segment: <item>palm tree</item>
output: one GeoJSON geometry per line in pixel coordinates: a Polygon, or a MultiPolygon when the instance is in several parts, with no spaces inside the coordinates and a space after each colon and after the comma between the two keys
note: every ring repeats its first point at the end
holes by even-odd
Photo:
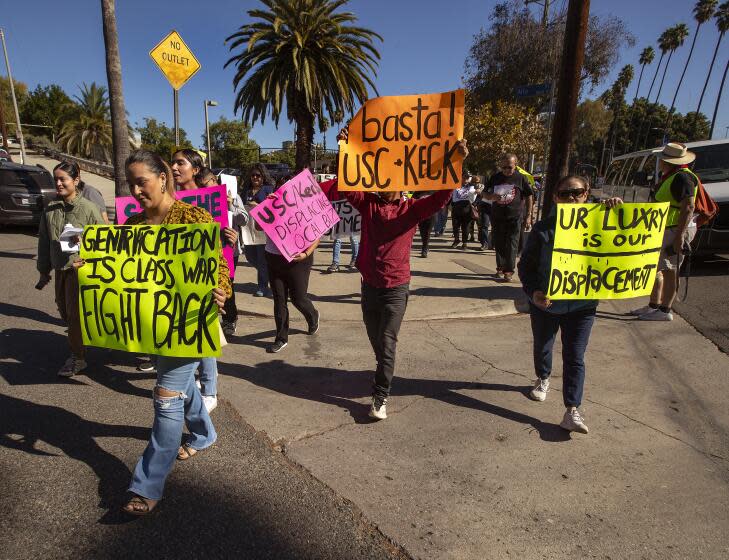
{"type": "Polygon", "coordinates": [[[688,56],[674,95],[669,112],[665,128],[668,130],[675,107],[676,100],[690,62],[701,26],[706,22],[712,18],[719,0],[698,0],[693,10],[695,22],[697,22],[696,29],[688,56]]]}
{"type": "Polygon", "coordinates": [[[109,91],[111,115],[111,123],[113,143],[113,159],[115,174],[115,195],[120,197],[128,193],[125,178],[124,164],[130,152],[130,136],[123,95],[121,66],[116,25],[114,0],[101,0],[104,39],[105,45],[107,80],[109,91]]]}
{"type": "Polygon", "coordinates": [[[729,1],[726,1],[722,4],[721,4],[715,14],[716,23],[719,31],[719,36],[715,48],[707,76],[701,93],[696,112],[697,117],[700,111],[703,100],[714,66],[720,45],[727,31],[729,31],[729,1]]]}
{"type": "Polygon", "coordinates": [[[687,25],[682,23],[669,29],[669,32],[667,46],[669,54],[664,70],[661,82],[657,94],[655,103],[658,103],[668,69],[673,53],[684,44],[685,40],[690,33],[687,25]]]}
{"type": "Polygon", "coordinates": [[[88,158],[109,161],[112,144],[112,131],[109,102],[106,88],[93,83],[89,86],[84,83],[80,95],[73,96],[78,105],[76,116],[65,123],[61,130],[59,145],[66,152],[88,158]]]}
{"type": "Polygon", "coordinates": [[[335,12],[350,0],[261,0],[267,9],[254,9],[247,12],[254,21],[241,26],[238,31],[226,39],[232,52],[241,46],[240,52],[228,60],[224,66],[234,64],[237,70],[233,83],[237,91],[234,110],[241,109],[243,118],[248,123],[265,120],[268,111],[277,126],[285,103],[288,121],[296,125],[296,169],[300,170],[310,165],[315,123],[321,129],[326,121],[336,122],[336,113],[350,113],[368,98],[368,86],[377,92],[369,73],[374,76],[380,55],[373,45],[374,38],[382,40],[381,36],[370,30],[352,25],[358,20],[352,12],[335,12]]]}
{"type": "Polygon", "coordinates": [[[632,65],[626,65],[621,70],[607,97],[608,97],[613,113],[613,117],[609,132],[609,137],[611,137],[610,146],[610,161],[614,155],[617,135],[617,131],[620,117],[620,113],[624,103],[625,94],[634,77],[634,69],[632,65]]]}
{"type": "MultiPolygon", "coordinates": [[[[673,28],[669,28],[661,34],[658,40],[658,44],[661,54],[659,61],[646,97],[646,101],[649,101],[653,88],[661,67],[661,65],[666,53],[669,51],[671,30],[673,28]]],[[[641,131],[646,118],[645,116],[640,120],[639,125],[636,129],[636,135],[633,144],[633,151],[638,149],[639,145],[639,139],[641,135],[641,131]]]]}
{"type": "Polygon", "coordinates": [[[641,67],[640,71],[639,78],[633,102],[634,105],[639,93],[640,87],[642,80],[643,73],[646,66],[652,64],[655,56],[655,50],[650,46],[644,49],[640,54],[639,63],[641,67]]]}

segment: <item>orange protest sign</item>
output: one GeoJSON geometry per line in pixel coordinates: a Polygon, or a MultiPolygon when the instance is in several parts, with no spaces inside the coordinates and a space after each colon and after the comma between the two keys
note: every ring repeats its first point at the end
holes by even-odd
{"type": "Polygon", "coordinates": [[[339,150],[338,189],[342,191],[408,191],[453,189],[460,187],[463,156],[457,151],[457,141],[463,138],[464,122],[464,89],[435,94],[381,97],[368,100],[348,125],[348,140],[340,142],[339,150]]]}

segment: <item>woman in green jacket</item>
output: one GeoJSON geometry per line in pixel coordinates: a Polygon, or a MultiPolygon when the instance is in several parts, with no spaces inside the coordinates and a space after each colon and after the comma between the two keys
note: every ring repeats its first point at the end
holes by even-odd
{"type": "Polygon", "coordinates": [[[77,272],[72,263],[78,259],[78,246],[62,250],[60,236],[67,224],[81,229],[87,225],[105,223],[98,208],[93,202],[82,197],[79,191],[80,177],[73,178],[68,171],[70,164],[62,161],[53,171],[56,190],[59,200],[50,203],[45,210],[40,223],[38,246],[37,268],[40,274],[36,289],[42,289],[51,281],[51,271],[55,271],[55,298],[61,316],[68,326],[68,338],[71,354],[57,374],[63,377],[71,377],[86,368],[85,353],[82,337],[79,313],[77,272]]]}

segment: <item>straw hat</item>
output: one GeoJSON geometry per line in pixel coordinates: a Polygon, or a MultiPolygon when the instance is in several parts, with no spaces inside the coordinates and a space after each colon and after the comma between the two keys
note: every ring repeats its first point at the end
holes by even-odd
{"type": "Polygon", "coordinates": [[[674,165],[682,165],[690,163],[694,161],[696,157],[695,153],[688,151],[686,145],[679,143],[668,143],[658,155],[659,159],[660,159],[674,165]]]}

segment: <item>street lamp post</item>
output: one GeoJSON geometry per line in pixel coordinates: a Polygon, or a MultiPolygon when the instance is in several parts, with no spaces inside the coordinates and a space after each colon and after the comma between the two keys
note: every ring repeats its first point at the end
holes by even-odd
{"type": "Polygon", "coordinates": [[[209,100],[205,100],[204,103],[205,127],[206,135],[208,158],[208,162],[207,163],[208,167],[212,169],[212,159],[211,146],[209,125],[208,112],[208,107],[218,106],[218,101],[209,100]]]}
{"type": "Polygon", "coordinates": [[[20,156],[21,164],[25,163],[26,156],[25,145],[23,134],[20,121],[18,106],[12,75],[5,39],[4,31],[0,28],[0,39],[3,48],[5,61],[7,69],[9,84],[13,105],[17,127],[16,133],[20,146],[20,156]]]}

